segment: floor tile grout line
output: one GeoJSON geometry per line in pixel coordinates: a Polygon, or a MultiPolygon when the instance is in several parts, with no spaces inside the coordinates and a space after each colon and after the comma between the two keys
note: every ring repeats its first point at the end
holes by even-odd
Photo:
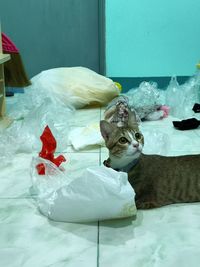
{"type": "Polygon", "coordinates": [[[33,200],[32,199],[34,200],[34,196],[29,196],[25,197],[0,197],[0,200],[13,200],[11,199],[16,200],[31,200],[29,199],[33,200]]]}
{"type": "MultiPolygon", "coordinates": [[[[99,227],[100,227],[99,221],[98,221],[97,236],[97,267],[99,267],[99,243],[100,231],[99,227]]],[[[101,166],[101,147],[100,145],[99,152],[99,166],[101,166]]],[[[101,107],[100,107],[99,122],[100,124],[101,118],[101,107]]]]}
{"type": "Polygon", "coordinates": [[[100,231],[100,223],[99,220],[97,226],[98,226],[97,230],[98,228],[97,235],[97,267],[99,267],[99,263],[100,253],[99,245],[100,231]]]}
{"type": "Polygon", "coordinates": [[[197,133],[197,131],[192,131],[194,132],[196,136],[200,137],[200,133],[197,133]]]}

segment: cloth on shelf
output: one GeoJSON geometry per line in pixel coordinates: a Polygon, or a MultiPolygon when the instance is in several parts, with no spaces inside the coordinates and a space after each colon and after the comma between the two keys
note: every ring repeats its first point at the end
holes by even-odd
{"type": "Polygon", "coordinates": [[[10,59],[10,60],[4,63],[4,64],[5,86],[12,87],[25,87],[30,85],[31,83],[25,70],[25,69],[21,56],[17,47],[5,33],[2,33],[2,48],[4,53],[9,53],[11,58],[10,59]]]}
{"type": "Polygon", "coordinates": [[[180,121],[173,121],[173,123],[174,127],[180,130],[189,130],[198,128],[200,124],[200,121],[195,118],[192,118],[188,119],[180,121]]]}

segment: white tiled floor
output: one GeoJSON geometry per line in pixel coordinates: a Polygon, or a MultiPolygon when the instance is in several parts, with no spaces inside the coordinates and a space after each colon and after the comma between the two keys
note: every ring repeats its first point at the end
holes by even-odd
{"type": "MultiPolygon", "coordinates": [[[[200,260],[200,204],[180,205],[174,205],[148,211],[139,211],[136,218],[83,224],[52,222],[39,213],[30,194],[31,181],[30,176],[30,163],[33,155],[27,154],[20,154],[15,156],[10,164],[0,170],[0,266],[4,267],[65,267],[94,266],[105,267],[171,267],[180,265],[182,267],[198,267],[200,260]]],[[[141,124],[141,130],[148,136],[158,134],[166,134],[167,141],[162,151],[165,155],[195,154],[200,152],[200,129],[189,131],[179,131],[173,128],[171,117],[161,121],[153,122],[146,122],[141,124]]],[[[81,172],[86,166],[99,165],[107,156],[107,148],[93,147],[89,149],[77,152],[70,146],[64,154],[69,161],[66,165],[66,171],[71,175],[81,172]]],[[[99,109],[86,109],[77,111],[72,127],[83,127],[92,122],[98,122],[102,117],[103,111],[99,109]]],[[[150,151],[150,144],[147,139],[146,146],[146,151],[150,151]]]]}

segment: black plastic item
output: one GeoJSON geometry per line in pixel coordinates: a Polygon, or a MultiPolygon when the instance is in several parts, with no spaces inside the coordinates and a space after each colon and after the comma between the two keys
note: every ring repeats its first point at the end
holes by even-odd
{"type": "Polygon", "coordinates": [[[195,113],[200,113],[200,104],[196,103],[195,103],[192,109],[195,113]]]}
{"type": "Polygon", "coordinates": [[[195,118],[192,118],[188,119],[180,121],[173,121],[173,123],[174,127],[180,130],[189,130],[198,128],[200,124],[200,121],[195,118]]]}
{"type": "Polygon", "coordinates": [[[10,91],[6,92],[6,97],[10,97],[15,95],[14,94],[13,92],[8,92],[10,91]]]}

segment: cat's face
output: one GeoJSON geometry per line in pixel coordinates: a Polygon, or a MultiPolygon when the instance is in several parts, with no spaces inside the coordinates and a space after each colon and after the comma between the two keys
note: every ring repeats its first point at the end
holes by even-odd
{"type": "Polygon", "coordinates": [[[138,159],[142,151],[143,146],[144,144],[144,140],[143,136],[139,130],[137,126],[131,128],[129,127],[126,128],[122,127],[117,127],[117,126],[106,121],[101,121],[100,124],[101,133],[105,141],[106,146],[109,150],[109,155],[112,161],[114,161],[115,168],[120,168],[127,165],[136,159],[138,159]]]}

